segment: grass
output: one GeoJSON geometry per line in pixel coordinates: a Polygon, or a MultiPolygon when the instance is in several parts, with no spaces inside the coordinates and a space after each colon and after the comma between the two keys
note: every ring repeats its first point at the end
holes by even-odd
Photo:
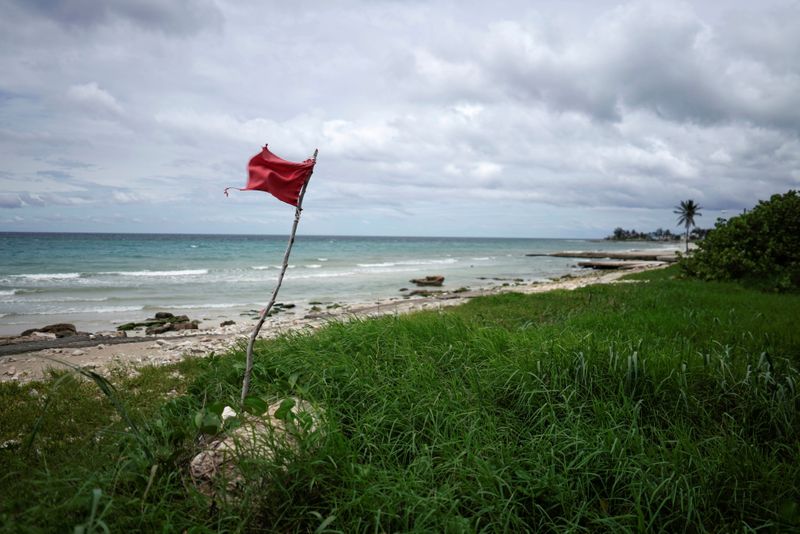
{"type": "Polygon", "coordinates": [[[252,392],[268,400],[295,393],[324,408],[325,432],[314,446],[284,452],[289,458],[280,466],[249,459],[245,471],[251,488],[241,501],[210,505],[189,483],[186,463],[196,450],[195,412],[214,401],[236,404],[243,364],[243,352],[186,361],[174,367],[144,369],[137,378],[110,377],[141,434],[137,437],[93,384],[65,374],[35,385],[2,384],[0,397],[0,442],[17,441],[0,449],[0,526],[8,531],[45,532],[83,527],[85,532],[110,531],[446,532],[501,531],[792,531],[800,528],[800,395],[797,390],[800,361],[800,296],[759,293],[733,285],[673,279],[674,269],[633,276],[639,282],[533,295],[508,294],[481,298],[451,310],[330,325],[312,335],[293,334],[258,345],[252,392]],[[32,444],[26,445],[46,402],[47,408],[32,444]]]}

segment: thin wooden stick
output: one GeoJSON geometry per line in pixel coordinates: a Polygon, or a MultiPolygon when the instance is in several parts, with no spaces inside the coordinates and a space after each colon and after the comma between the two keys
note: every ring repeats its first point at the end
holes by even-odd
{"type": "MultiPolygon", "coordinates": [[[[241,398],[241,402],[243,403],[249,392],[250,383],[253,365],[253,349],[255,341],[269,313],[275,302],[285,274],[288,266],[289,258],[294,241],[302,210],[302,204],[307,186],[311,178],[311,173],[303,185],[300,192],[296,208],[294,221],[278,279],[270,300],[266,307],[262,311],[259,320],[252,332],[249,339],[246,356],[246,365],[243,382],[241,398]]],[[[312,160],[316,161],[318,150],[315,150],[312,160]]]]}

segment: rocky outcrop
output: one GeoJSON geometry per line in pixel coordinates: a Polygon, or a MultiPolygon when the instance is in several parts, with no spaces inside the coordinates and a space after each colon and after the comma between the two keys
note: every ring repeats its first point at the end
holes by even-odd
{"type": "Polygon", "coordinates": [[[60,323],[58,324],[49,325],[39,328],[30,329],[21,333],[20,337],[30,336],[35,333],[42,333],[53,334],[58,338],[68,337],[78,335],[75,325],[67,323],[60,323]]]}
{"type": "Polygon", "coordinates": [[[441,275],[433,275],[431,276],[427,276],[423,278],[409,280],[417,286],[442,286],[444,282],[445,277],[441,275]]]}
{"type": "Polygon", "coordinates": [[[118,326],[116,330],[123,331],[127,331],[145,327],[147,335],[155,335],[173,331],[195,329],[199,329],[199,321],[195,320],[191,320],[185,315],[176,316],[168,312],[157,312],[153,318],[146,319],[140,322],[132,322],[123,324],[118,326]]]}

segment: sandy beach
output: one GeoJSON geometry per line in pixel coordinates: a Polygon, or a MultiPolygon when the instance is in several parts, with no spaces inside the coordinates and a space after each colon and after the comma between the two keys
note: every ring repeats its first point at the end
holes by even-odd
{"type": "MultiPolygon", "coordinates": [[[[103,373],[119,370],[135,374],[137,368],[150,365],[159,366],[177,362],[184,358],[203,357],[213,353],[224,353],[236,344],[245,342],[252,328],[252,323],[241,322],[230,326],[176,332],[160,335],[142,336],[117,344],[109,344],[103,340],[85,342],[79,347],[61,346],[35,351],[0,356],[0,381],[30,382],[43,379],[50,368],[64,368],[55,359],[103,373]]],[[[635,268],[624,271],[603,272],[587,271],[578,275],[568,275],[553,281],[537,283],[514,283],[458,293],[445,292],[425,297],[393,298],[371,303],[353,304],[322,312],[310,313],[300,317],[281,315],[269,318],[260,333],[260,339],[273,338],[288,332],[318,329],[331,321],[346,321],[350,319],[409,313],[424,310],[436,310],[461,304],[475,297],[507,292],[536,293],[557,290],[571,290],[589,285],[615,283],[624,275],[661,266],[643,264],[635,268]]],[[[68,345],[67,337],[64,344],[68,345]]]]}

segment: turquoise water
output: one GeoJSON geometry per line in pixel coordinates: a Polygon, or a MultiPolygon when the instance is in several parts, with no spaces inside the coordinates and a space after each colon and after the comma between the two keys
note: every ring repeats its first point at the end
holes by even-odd
{"type": "MultiPolygon", "coordinates": [[[[208,320],[207,327],[224,318],[238,319],[247,310],[263,307],[272,292],[286,245],[287,236],[96,234],[0,234],[0,334],[15,334],[26,328],[65,321],[87,331],[108,330],[120,322],[143,319],[157,311],[170,311],[208,320]]],[[[409,285],[408,279],[428,275],[445,275],[445,288],[480,287],[498,283],[490,278],[521,278],[527,281],[542,280],[572,271],[575,260],[524,256],[528,253],[540,253],[564,250],[622,250],[632,248],[632,244],[585,240],[302,236],[297,236],[279,300],[298,304],[298,313],[312,301],[348,303],[369,302],[403,295],[398,290],[409,285]]],[[[648,244],[637,243],[635,248],[648,248],[648,244]]]]}

